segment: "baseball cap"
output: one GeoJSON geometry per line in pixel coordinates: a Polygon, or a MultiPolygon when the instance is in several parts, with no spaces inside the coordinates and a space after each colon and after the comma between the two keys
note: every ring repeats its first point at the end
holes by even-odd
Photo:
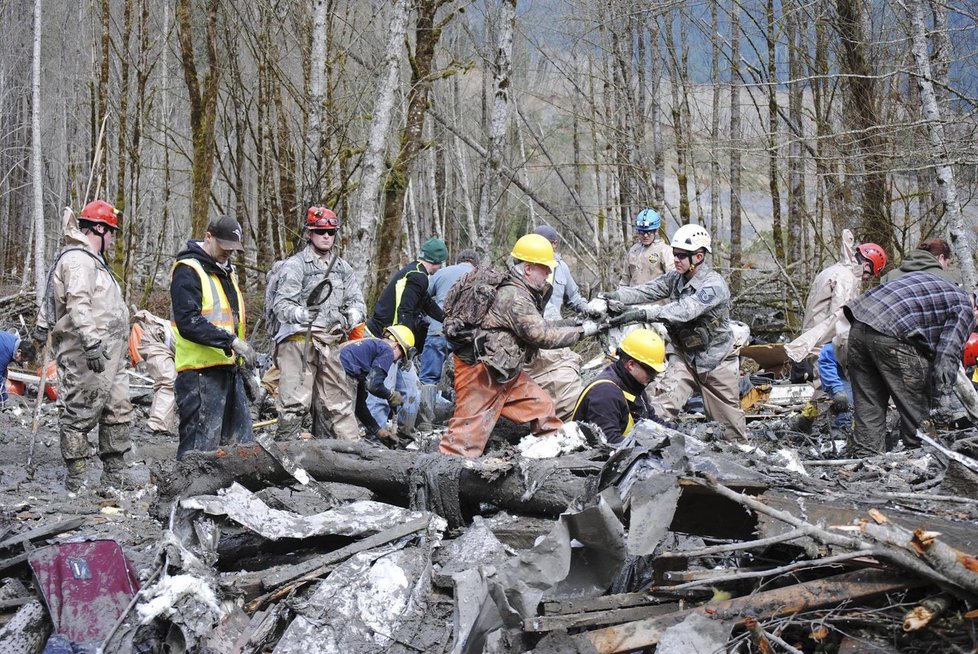
{"type": "Polygon", "coordinates": [[[226,250],[232,250],[243,251],[243,246],[241,241],[243,232],[241,227],[237,220],[231,216],[224,216],[212,221],[208,225],[207,230],[216,240],[221,247],[226,250]]]}
{"type": "Polygon", "coordinates": [[[532,233],[540,235],[546,238],[548,241],[553,242],[559,241],[559,236],[556,230],[552,226],[544,224],[535,228],[532,233]]]}

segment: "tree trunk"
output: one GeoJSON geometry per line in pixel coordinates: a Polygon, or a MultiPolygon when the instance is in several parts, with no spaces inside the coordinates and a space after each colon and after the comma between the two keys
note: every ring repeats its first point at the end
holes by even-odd
{"type": "Polygon", "coordinates": [[[767,0],[766,10],[767,28],[766,34],[767,54],[768,144],[769,189],[771,194],[772,210],[772,233],[775,256],[780,264],[786,263],[781,208],[781,201],[778,174],[778,135],[779,127],[777,94],[778,80],[777,68],[774,0],[767,0]]]}
{"type": "Polygon", "coordinates": [[[922,0],[908,0],[912,6],[908,8],[913,27],[912,51],[917,67],[916,78],[920,93],[922,111],[927,122],[927,131],[934,161],[937,182],[948,220],[950,240],[958,257],[958,265],[966,288],[973,289],[978,285],[974,260],[973,247],[969,242],[965,224],[958,199],[954,171],[947,157],[948,150],[941,110],[931,77],[930,57],[923,14],[922,0]]]}
{"type": "Polygon", "coordinates": [[[322,131],[323,115],[326,102],[326,52],[327,41],[325,37],[329,5],[328,0],[312,0],[313,24],[311,35],[311,45],[309,83],[309,113],[306,143],[306,201],[317,204],[321,201],[322,187],[324,176],[323,153],[323,135],[322,131]]]}
{"type": "MultiPolygon", "coordinates": [[[[801,13],[804,5],[793,1],[785,12],[787,21],[789,74],[789,122],[796,127],[789,136],[788,159],[788,252],[789,261],[807,262],[805,243],[806,196],[804,149],[804,76],[803,63],[805,39],[801,13]]],[[[800,274],[804,279],[806,271],[801,269],[800,274]]]]}
{"type": "Polygon", "coordinates": [[[711,28],[711,83],[712,83],[710,143],[711,169],[709,186],[710,200],[710,216],[708,226],[712,241],[716,243],[722,228],[721,219],[719,182],[721,177],[720,160],[720,106],[721,86],[719,66],[720,57],[719,2],[711,2],[710,6],[711,28]]]}
{"type": "Polygon", "coordinates": [[[740,3],[736,0],[731,5],[731,37],[730,125],[730,286],[732,294],[736,295],[740,292],[741,282],[742,250],[742,239],[741,179],[742,165],[741,160],[742,150],[740,94],[741,79],[740,64],[740,3]]]}
{"type": "Polygon", "coordinates": [[[497,42],[494,61],[493,92],[489,120],[489,134],[483,166],[483,184],[481,189],[477,221],[478,229],[477,247],[484,254],[490,252],[496,230],[497,212],[504,190],[502,167],[506,133],[509,123],[512,56],[517,0],[500,0],[497,42]]]}
{"type": "Polygon", "coordinates": [[[46,259],[45,255],[46,245],[43,194],[43,180],[41,118],[41,96],[40,92],[42,13],[42,0],[34,0],[34,23],[32,69],[31,151],[31,157],[34,224],[34,269],[35,295],[38,305],[42,303],[45,293],[46,259]]]}
{"type": "MultiPolygon", "coordinates": [[[[379,195],[381,179],[385,171],[388,135],[396,92],[399,87],[400,60],[411,6],[410,0],[395,0],[388,35],[381,80],[378,85],[363,163],[361,185],[355,211],[355,217],[347,234],[350,239],[347,251],[349,260],[362,287],[368,287],[367,271],[372,269],[370,260],[375,251],[380,213],[379,195]]],[[[393,247],[394,243],[386,243],[385,247],[393,247]]]]}

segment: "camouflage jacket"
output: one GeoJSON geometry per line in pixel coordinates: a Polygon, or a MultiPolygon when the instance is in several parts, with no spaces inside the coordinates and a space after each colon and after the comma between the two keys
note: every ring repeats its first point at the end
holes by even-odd
{"type": "Polygon", "coordinates": [[[619,288],[618,293],[622,301],[627,304],[647,303],[666,298],[669,302],[662,306],[657,319],[665,323],[674,347],[690,366],[700,373],[710,372],[735,349],[730,324],[730,291],[722,275],[702,264],[691,279],[687,280],[676,270],[640,286],[619,288]]]}
{"type": "MultiPolygon", "coordinates": [[[[307,307],[307,299],[316,286],[322,281],[328,264],[314,252],[311,246],[307,247],[286,260],[279,269],[280,280],[276,290],[273,309],[281,325],[275,337],[277,343],[292,335],[303,330],[305,326],[300,324],[301,309],[307,307]]],[[[353,325],[348,324],[351,311],[356,313],[360,321],[365,315],[366,307],[352,267],[340,256],[329,274],[329,283],[320,293],[320,311],[313,324],[314,330],[337,334],[348,331],[353,325]]]]}
{"type": "Polygon", "coordinates": [[[100,254],[93,249],[80,229],[76,217],[67,209],[64,216],[65,245],[49,275],[45,301],[37,324],[50,329],[55,356],[71,349],[86,349],[102,343],[107,347],[110,340],[127,341],[130,327],[130,314],[117,281],[100,254]]]}
{"type": "MultiPolygon", "coordinates": [[[[497,382],[504,383],[516,377],[539,348],[548,349],[566,347],[578,341],[582,333],[579,327],[569,322],[544,320],[543,310],[549,297],[550,290],[549,286],[542,291],[533,290],[511,271],[509,279],[503,282],[498,289],[495,298],[476,335],[473,352],[469,354],[469,363],[474,363],[473,358],[483,363],[489,368],[497,382]]],[[[465,354],[458,354],[466,361],[465,354]]]]}

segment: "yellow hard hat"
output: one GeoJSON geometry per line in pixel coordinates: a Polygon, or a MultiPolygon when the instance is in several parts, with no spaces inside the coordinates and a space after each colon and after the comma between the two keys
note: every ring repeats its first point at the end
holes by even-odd
{"type": "Polygon", "coordinates": [[[409,358],[415,346],[415,338],[411,329],[404,325],[391,325],[385,329],[385,333],[391,335],[400,346],[406,358],[409,358]]]}
{"type": "Polygon", "coordinates": [[[543,236],[538,234],[527,234],[518,239],[515,244],[511,253],[512,258],[520,261],[545,265],[552,270],[556,267],[553,247],[550,241],[543,236]]]}
{"type": "Polygon", "coordinates": [[[665,343],[658,333],[649,329],[640,328],[630,332],[621,341],[619,347],[620,351],[634,359],[660,373],[666,369],[665,358],[665,343]]]}

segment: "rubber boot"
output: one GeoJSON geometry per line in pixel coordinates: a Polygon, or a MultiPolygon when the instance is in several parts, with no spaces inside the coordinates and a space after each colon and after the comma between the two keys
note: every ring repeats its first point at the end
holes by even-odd
{"type": "Polygon", "coordinates": [[[424,432],[428,432],[432,430],[434,425],[436,394],[437,394],[437,385],[431,384],[423,384],[420,389],[420,403],[417,421],[416,430],[424,432]]]}
{"type": "Polygon", "coordinates": [[[100,480],[100,484],[103,488],[110,487],[118,489],[123,489],[128,487],[129,483],[124,474],[126,466],[124,459],[124,455],[119,453],[113,453],[101,457],[103,465],[103,468],[100,480]]]}
{"type": "Polygon", "coordinates": [[[66,491],[76,493],[82,492],[88,488],[87,474],[87,460],[83,458],[71,459],[66,461],[67,475],[65,483],[66,491]]]}
{"type": "Polygon", "coordinates": [[[297,439],[301,430],[302,424],[302,416],[298,414],[280,414],[278,421],[275,436],[275,441],[284,441],[297,439]]]}

